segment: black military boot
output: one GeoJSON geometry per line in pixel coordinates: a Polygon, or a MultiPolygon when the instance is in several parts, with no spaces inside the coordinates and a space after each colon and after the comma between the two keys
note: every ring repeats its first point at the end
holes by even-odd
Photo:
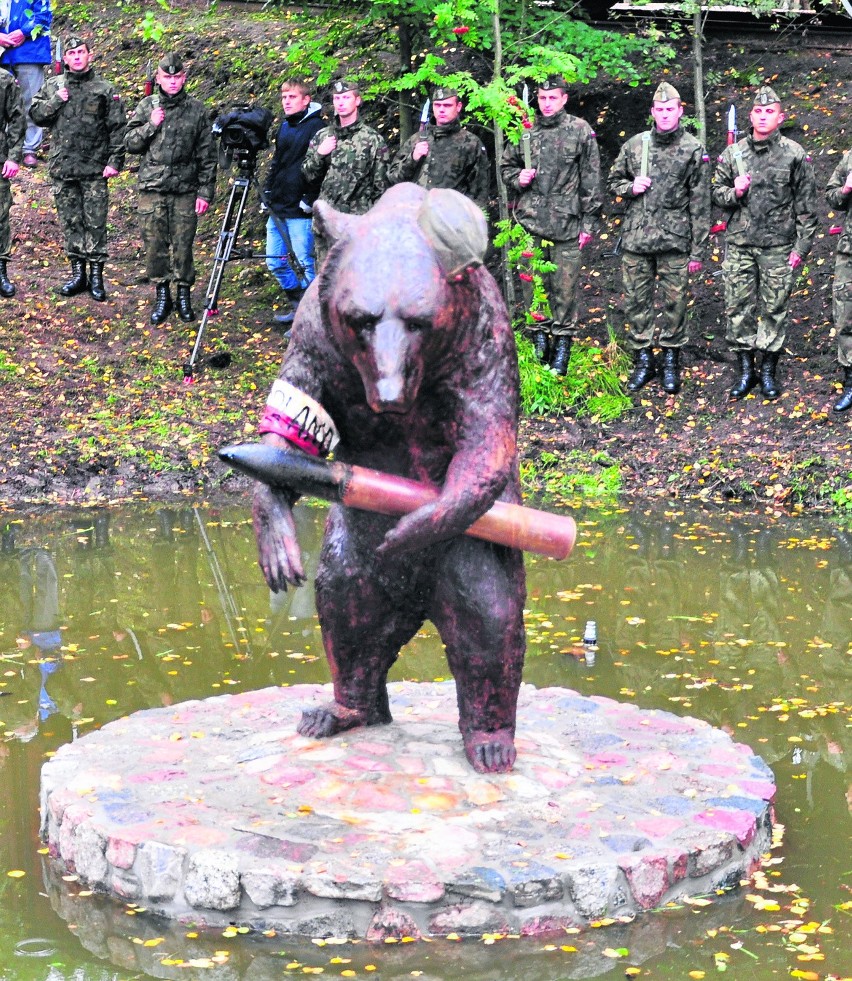
{"type": "Polygon", "coordinates": [[[550,365],[557,375],[563,376],[567,373],[572,345],[572,337],[565,335],[558,335],[553,339],[550,357],[550,365]]]}
{"type": "Polygon", "coordinates": [[[739,400],[745,397],[758,382],[758,378],[755,372],[755,356],[754,351],[738,351],[737,355],[740,368],[740,378],[730,390],[729,394],[730,400],[739,400]]]}
{"type": "Polygon", "coordinates": [[[156,325],[165,321],[173,310],[173,306],[169,283],[167,282],[161,282],[156,285],[156,296],[155,303],[150,316],[150,322],[156,325]]]}
{"type": "Polygon", "coordinates": [[[664,349],[662,376],[662,387],[664,391],[670,394],[675,394],[679,391],[681,386],[680,369],[680,349],[670,347],[664,349]]]}
{"type": "Polygon", "coordinates": [[[656,370],[654,356],[651,346],[637,349],[634,358],[634,369],[627,383],[627,390],[631,392],[638,391],[652,379],[656,376],[656,370]]]}
{"type": "Polygon", "coordinates": [[[776,379],[776,371],[780,355],[780,352],[764,352],[762,359],[760,373],[760,383],[763,396],[768,400],[774,400],[780,397],[782,391],[776,379]]]}
{"type": "Polygon", "coordinates": [[[191,290],[188,284],[179,283],[177,286],[176,306],[180,319],[185,322],[190,322],[196,319],[194,311],[191,304],[191,290]]]}
{"type": "Polygon", "coordinates": [[[90,266],[89,289],[90,294],[95,301],[104,302],[107,298],[103,277],[104,262],[91,261],[90,266]]]}
{"type": "Polygon", "coordinates": [[[541,363],[547,363],[549,351],[550,341],[549,335],[543,330],[535,330],[530,332],[529,338],[533,346],[535,356],[541,363]]]}
{"type": "Polygon", "coordinates": [[[3,258],[0,262],[0,296],[6,298],[10,298],[14,296],[16,291],[15,285],[9,280],[7,272],[7,260],[3,258]]]}
{"type": "Polygon", "coordinates": [[[88,285],[85,260],[74,258],[70,258],[72,274],[71,278],[60,287],[59,292],[62,296],[71,297],[87,291],[88,285]]]}
{"type": "Polygon", "coordinates": [[[852,407],[852,367],[845,367],[844,372],[843,390],[839,399],[833,407],[835,412],[842,412],[846,411],[852,407]]]}

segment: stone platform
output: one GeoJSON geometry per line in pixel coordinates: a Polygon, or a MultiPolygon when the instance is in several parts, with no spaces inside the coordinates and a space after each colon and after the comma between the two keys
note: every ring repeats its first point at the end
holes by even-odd
{"type": "Polygon", "coordinates": [[[623,919],[675,900],[735,888],[769,847],[775,786],[771,772],[759,757],[707,723],[561,689],[521,688],[515,771],[506,775],[476,775],[462,753],[453,683],[401,683],[390,686],[394,723],[315,742],[294,733],[301,709],[330,699],[329,686],[305,685],[229,695],[136,713],[62,747],[42,769],[42,832],[54,856],[91,886],[179,921],[212,926],[234,924],[301,935],[383,939],[390,936],[502,933],[537,935],[611,918],[623,919]]]}

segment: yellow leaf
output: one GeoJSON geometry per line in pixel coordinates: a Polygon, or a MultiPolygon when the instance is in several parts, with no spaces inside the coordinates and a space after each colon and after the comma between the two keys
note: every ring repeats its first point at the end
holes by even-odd
{"type": "Polygon", "coordinates": [[[12,870],[7,872],[7,875],[12,878],[21,878],[26,875],[25,871],[21,870],[12,870]]]}

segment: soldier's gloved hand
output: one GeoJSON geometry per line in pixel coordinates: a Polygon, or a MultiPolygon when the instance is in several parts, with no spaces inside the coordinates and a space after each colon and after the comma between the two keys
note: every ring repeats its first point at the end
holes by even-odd
{"type": "Polygon", "coordinates": [[[521,187],[528,187],[534,179],[536,175],[536,168],[531,168],[529,169],[522,169],[519,174],[518,178],[518,182],[521,187]]]}
{"type": "Polygon", "coordinates": [[[635,178],[631,189],[634,196],[638,196],[646,192],[651,185],[652,181],[650,177],[639,176],[635,178]]]}
{"type": "Polygon", "coordinates": [[[424,140],[419,140],[415,145],[412,151],[412,158],[417,161],[428,155],[429,149],[428,141],[424,140]]]}
{"type": "Polygon", "coordinates": [[[163,108],[158,105],[152,112],[149,118],[150,123],[155,126],[161,125],[165,116],[165,112],[163,108]]]}
{"type": "Polygon", "coordinates": [[[57,91],[56,94],[62,102],[68,102],[70,95],[68,89],[64,87],[60,87],[57,91]]]}
{"type": "Polygon", "coordinates": [[[795,270],[798,266],[802,264],[803,260],[801,256],[795,250],[791,250],[788,258],[788,262],[791,269],[795,270]]]}
{"type": "Polygon", "coordinates": [[[6,160],[3,165],[2,172],[2,177],[6,179],[14,178],[19,173],[19,165],[14,161],[10,160],[6,160]]]}
{"type": "Polygon", "coordinates": [[[119,171],[113,167],[108,165],[104,168],[102,176],[106,179],[114,177],[118,175],[119,171]]]}
{"type": "Polygon", "coordinates": [[[592,241],[593,237],[590,233],[584,232],[580,232],[578,236],[578,247],[581,251],[583,249],[592,241]]]}

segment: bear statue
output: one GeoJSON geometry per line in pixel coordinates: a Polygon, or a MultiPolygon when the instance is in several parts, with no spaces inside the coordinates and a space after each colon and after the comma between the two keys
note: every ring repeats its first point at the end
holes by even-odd
{"type": "MultiPolygon", "coordinates": [[[[391,722],[386,678],[401,649],[429,618],[439,631],[456,684],[460,727],[467,759],[478,772],[505,772],[513,767],[516,712],[525,648],[523,617],[525,577],[521,551],[464,536],[464,531],[497,501],[521,502],[516,447],[519,381],[514,338],[498,286],[481,262],[487,246],[485,219],[473,203],[456,191],[401,184],[390,189],[365,216],[343,214],[318,201],[314,220],[331,250],[300,304],[288,349],[260,423],[264,442],[319,454],[331,444],[315,434],[335,431],[335,458],[433,485],[441,490],[436,500],[399,519],[334,505],[329,514],[316,579],[316,604],[333,683],[333,702],[304,712],[297,731],[306,736],[325,737],[355,727],[391,722]],[[323,422],[307,425],[304,412],[323,422]]],[[[305,581],[291,510],[296,494],[257,482],[252,510],[261,570],[273,592],[305,581]]]]}

